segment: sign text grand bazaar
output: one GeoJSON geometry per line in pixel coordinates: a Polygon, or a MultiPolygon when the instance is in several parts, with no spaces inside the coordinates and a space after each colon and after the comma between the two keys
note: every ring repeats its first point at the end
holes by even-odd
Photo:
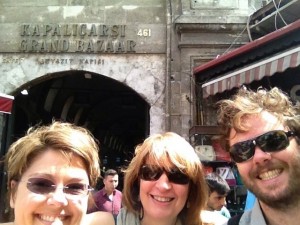
{"type": "Polygon", "coordinates": [[[92,24],[35,24],[37,25],[29,24],[21,24],[20,34],[21,38],[20,49],[21,52],[29,52],[52,53],[74,52],[97,53],[135,53],[136,42],[133,40],[126,40],[126,25],[114,25],[92,24]]]}

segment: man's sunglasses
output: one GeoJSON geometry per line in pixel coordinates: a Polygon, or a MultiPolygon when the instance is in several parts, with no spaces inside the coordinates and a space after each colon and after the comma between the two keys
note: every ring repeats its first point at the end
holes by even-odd
{"type": "Polygon", "coordinates": [[[170,170],[171,171],[167,171],[162,168],[156,166],[144,165],[140,170],[140,177],[142,180],[151,181],[155,181],[159,179],[163,173],[165,173],[169,180],[171,182],[175,184],[188,184],[190,180],[190,179],[186,174],[182,173],[179,169],[175,168],[170,170]]]}
{"type": "Polygon", "coordinates": [[[255,149],[257,145],[261,150],[265,152],[274,152],[282,150],[289,146],[289,137],[296,135],[291,131],[287,131],[287,132],[280,130],[274,130],[276,131],[271,131],[261,135],[253,139],[237,143],[230,147],[230,155],[233,161],[237,163],[245,162],[253,157],[255,153],[255,149]]]}
{"type": "MultiPolygon", "coordinates": [[[[29,178],[27,182],[27,186],[28,190],[34,193],[44,195],[55,192],[56,188],[57,190],[57,185],[55,185],[53,181],[43,178],[29,178]]],[[[81,183],[71,183],[62,187],[62,189],[67,198],[73,199],[75,198],[79,198],[88,195],[88,193],[92,190],[93,190],[89,185],[81,183]]]]}

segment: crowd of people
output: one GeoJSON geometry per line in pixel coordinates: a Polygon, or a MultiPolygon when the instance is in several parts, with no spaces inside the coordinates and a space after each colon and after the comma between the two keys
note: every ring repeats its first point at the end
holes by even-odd
{"type": "Polygon", "coordinates": [[[37,224],[66,225],[91,225],[98,224],[115,225],[202,225],[206,224],[274,225],[296,225],[300,219],[299,209],[300,205],[300,152],[300,120],[298,106],[292,103],[287,95],[277,88],[269,90],[259,89],[255,91],[242,88],[229,99],[225,99],[218,102],[217,120],[222,132],[218,140],[230,154],[237,167],[244,184],[250,192],[255,195],[255,202],[252,208],[237,216],[220,215],[226,204],[226,197],[231,189],[224,179],[215,173],[205,174],[202,164],[193,147],[181,136],[172,132],[151,135],[136,147],[133,158],[124,170],[124,187],[122,191],[117,190],[118,182],[118,173],[112,169],[104,171],[103,183],[104,187],[100,190],[94,189],[100,177],[99,147],[91,133],[84,128],[63,122],[54,122],[49,125],[30,128],[26,135],[12,144],[5,155],[5,166],[7,174],[8,201],[14,213],[13,220],[5,225],[33,225],[37,224]]]}

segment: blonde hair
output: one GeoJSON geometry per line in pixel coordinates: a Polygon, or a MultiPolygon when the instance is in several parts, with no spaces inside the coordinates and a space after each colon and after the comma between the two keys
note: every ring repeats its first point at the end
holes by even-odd
{"type": "Polygon", "coordinates": [[[228,151],[229,147],[229,140],[230,130],[233,129],[239,132],[244,132],[250,129],[247,124],[243,122],[243,119],[251,115],[257,115],[264,111],[266,111],[272,114],[281,122],[287,124],[287,125],[293,121],[297,121],[300,119],[296,117],[298,107],[294,106],[287,95],[283,92],[277,88],[273,88],[268,91],[264,89],[260,88],[256,92],[242,88],[230,99],[222,100],[217,103],[218,107],[218,118],[217,116],[218,123],[221,128],[222,134],[219,138],[223,141],[223,145],[228,151]]]}
{"type": "Polygon", "coordinates": [[[142,166],[147,162],[147,163],[151,162],[152,165],[157,165],[169,172],[173,166],[175,166],[190,178],[190,187],[186,206],[181,211],[179,216],[183,223],[187,225],[198,225],[202,224],[200,217],[200,212],[205,206],[207,198],[207,188],[201,163],[192,146],[182,137],[172,132],[168,132],[163,134],[156,134],[149,137],[140,145],[135,150],[135,155],[125,172],[123,195],[123,199],[122,202],[128,211],[138,215],[142,206],[139,197],[139,191],[140,177],[139,172],[142,166]]]}
{"type": "Polygon", "coordinates": [[[20,180],[25,171],[28,169],[37,156],[43,153],[48,148],[59,151],[60,152],[70,159],[74,155],[79,156],[84,161],[91,186],[95,186],[97,180],[100,175],[99,148],[91,133],[84,128],[67,123],[58,122],[54,122],[48,126],[33,127],[28,130],[26,135],[15,142],[11,145],[5,157],[5,164],[8,175],[8,190],[11,191],[10,182],[13,180],[20,180]]]}

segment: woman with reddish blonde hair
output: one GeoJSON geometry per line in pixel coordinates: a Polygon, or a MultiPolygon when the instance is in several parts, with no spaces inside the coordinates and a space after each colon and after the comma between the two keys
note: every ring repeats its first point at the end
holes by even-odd
{"type": "Polygon", "coordinates": [[[116,220],[118,225],[129,225],[136,224],[145,225],[149,224],[162,225],[201,225],[200,212],[205,206],[207,198],[207,188],[201,163],[192,146],[182,137],[172,132],[168,132],[163,134],[156,134],[149,137],[140,145],[136,148],[134,157],[125,171],[124,187],[123,194],[123,203],[124,207],[116,220]]]}

